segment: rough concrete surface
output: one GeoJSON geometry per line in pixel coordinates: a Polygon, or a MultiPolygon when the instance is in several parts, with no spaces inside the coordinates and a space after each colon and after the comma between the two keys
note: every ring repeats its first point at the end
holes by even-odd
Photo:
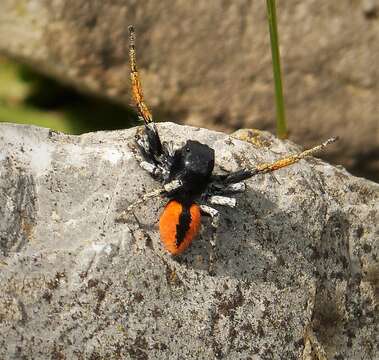
{"type": "MultiPolygon", "coordinates": [[[[379,185],[351,175],[313,157],[269,175],[261,175],[249,180],[247,193],[238,196],[238,208],[222,209],[214,277],[208,273],[210,225],[205,219],[201,235],[183,256],[174,259],[162,250],[156,226],[164,200],[156,199],[143,204],[128,221],[119,221],[119,215],[130,203],[158,185],[139,167],[129,146],[133,141],[135,129],[70,136],[36,127],[0,124],[0,359],[324,359],[373,359],[378,349],[378,307],[379,272],[378,259],[379,185]]],[[[272,160],[299,149],[290,142],[281,142],[268,134],[251,131],[237,134],[246,141],[207,130],[166,123],[158,125],[164,140],[173,140],[177,146],[190,137],[211,145],[216,151],[217,172],[227,171],[272,160]]]]}
{"type": "MultiPolygon", "coordinates": [[[[271,57],[265,3],[261,1],[241,0],[227,2],[199,0],[195,3],[177,0],[173,1],[55,0],[2,0],[0,7],[0,53],[20,60],[81,90],[98,94],[126,104],[130,103],[127,59],[128,25],[135,24],[137,32],[137,51],[146,97],[157,119],[225,130],[231,130],[244,127],[274,130],[275,118],[271,57]]],[[[320,0],[288,0],[277,2],[286,107],[291,139],[307,146],[337,133],[341,136],[340,147],[329,150],[328,157],[353,169],[359,167],[361,173],[374,177],[379,168],[378,156],[379,152],[379,78],[377,62],[379,55],[379,0],[338,1],[320,0]]]]}

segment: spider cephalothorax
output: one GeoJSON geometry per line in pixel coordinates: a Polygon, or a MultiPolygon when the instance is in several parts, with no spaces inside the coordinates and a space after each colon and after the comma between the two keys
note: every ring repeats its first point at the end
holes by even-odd
{"type": "MultiPolygon", "coordinates": [[[[166,196],[169,200],[160,218],[160,231],[161,239],[167,251],[174,255],[182,253],[191,243],[194,237],[198,234],[200,227],[201,213],[212,217],[213,236],[210,242],[214,249],[219,216],[219,212],[207,204],[234,207],[237,201],[229,195],[245,191],[245,185],[243,181],[256,175],[271,172],[290,165],[320,150],[337,139],[331,138],[322,144],[298,154],[289,156],[269,164],[261,164],[251,169],[244,169],[221,175],[213,174],[215,159],[214,150],[207,145],[193,140],[188,140],[181,148],[174,150],[171,143],[162,143],[151,114],[144,101],[139,76],[136,65],[134,39],[134,29],[130,25],[130,43],[129,52],[131,72],[132,92],[141,119],[144,123],[144,129],[136,134],[136,142],[138,149],[136,155],[139,160],[140,166],[146,170],[157,180],[161,183],[162,187],[141,197],[138,201],[128,207],[127,212],[131,211],[134,207],[149,198],[156,196],[166,196]]],[[[212,263],[214,251],[212,250],[210,264],[212,263]]]]}
{"type": "Polygon", "coordinates": [[[214,165],[214,150],[208,146],[197,141],[187,140],[186,144],[181,148],[175,151],[172,165],[170,169],[169,181],[178,180],[182,182],[182,186],[180,191],[175,191],[174,197],[182,202],[193,201],[203,193],[207,186],[211,178],[214,165]]]}

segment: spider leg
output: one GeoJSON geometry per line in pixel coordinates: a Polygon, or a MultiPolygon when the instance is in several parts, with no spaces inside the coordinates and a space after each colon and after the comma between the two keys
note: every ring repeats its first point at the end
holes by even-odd
{"type": "Polygon", "coordinates": [[[169,183],[165,184],[162,188],[158,188],[148,193],[147,193],[142,196],[137,200],[128,206],[126,210],[121,213],[118,219],[121,220],[126,220],[128,217],[130,212],[136,208],[139,205],[150,199],[160,196],[169,194],[171,192],[178,190],[182,185],[181,181],[177,180],[174,180],[169,183]]]}
{"type": "MultiPolygon", "coordinates": [[[[244,192],[246,189],[246,184],[238,179],[237,177],[229,177],[230,174],[226,175],[221,176],[217,175],[212,176],[211,182],[205,192],[204,197],[206,200],[213,196],[225,196],[244,192]],[[232,179],[238,182],[232,183],[225,183],[226,176],[229,182],[232,179]]],[[[243,181],[246,177],[242,177],[243,181]]]]}
{"type": "Polygon", "coordinates": [[[293,164],[297,162],[322,150],[328,146],[329,144],[333,143],[338,140],[338,137],[332,137],[327,140],[321,144],[297,154],[292,155],[278,160],[272,163],[265,163],[261,164],[256,167],[256,174],[261,173],[266,173],[275,171],[281,168],[283,168],[293,164]]]}
{"type": "Polygon", "coordinates": [[[211,204],[216,205],[227,206],[233,208],[236,206],[236,199],[234,198],[223,196],[213,195],[208,198],[208,202],[211,204]]]}
{"type": "MultiPolygon", "coordinates": [[[[211,217],[212,235],[210,242],[211,246],[211,251],[209,257],[209,272],[212,276],[214,273],[214,264],[216,256],[216,249],[217,231],[219,224],[219,211],[207,205],[202,204],[200,207],[202,214],[206,215],[211,217]]],[[[216,205],[227,206],[233,208],[236,206],[236,199],[224,196],[214,195],[207,197],[207,201],[211,204],[216,205]]]]}
{"type": "Polygon", "coordinates": [[[139,163],[140,167],[149,172],[152,177],[161,182],[164,183],[168,177],[169,173],[168,160],[164,153],[157,156],[155,151],[156,147],[154,147],[145,134],[142,135],[137,133],[135,140],[137,147],[139,151],[134,151],[137,149],[132,148],[136,158],[139,163]]]}
{"type": "Polygon", "coordinates": [[[159,136],[157,128],[155,122],[148,123],[150,124],[145,124],[144,128],[144,132],[137,132],[136,137],[136,141],[139,146],[144,150],[147,155],[151,157],[153,161],[158,161],[159,157],[163,155],[169,153],[165,146],[163,146],[159,136]]]}
{"type": "Polygon", "coordinates": [[[174,145],[173,141],[164,141],[162,145],[164,150],[168,156],[173,158],[174,154],[175,154],[174,145]]]}
{"type": "Polygon", "coordinates": [[[167,179],[169,170],[173,155],[171,149],[164,145],[162,145],[157,128],[154,122],[150,111],[144,100],[142,86],[139,73],[137,68],[135,44],[135,34],[133,26],[129,26],[129,58],[132,93],[133,98],[139,113],[139,118],[144,121],[144,131],[136,133],[136,143],[145,161],[156,167],[141,165],[155,177],[161,181],[167,179]]]}
{"type": "Polygon", "coordinates": [[[136,59],[135,42],[135,32],[133,26],[129,26],[128,31],[129,29],[129,60],[131,72],[130,73],[132,89],[132,94],[138,110],[141,117],[144,121],[145,125],[152,122],[152,115],[145,102],[144,99],[139,73],[137,69],[136,59]]]}
{"type": "Polygon", "coordinates": [[[219,214],[218,210],[206,205],[200,205],[201,212],[205,215],[210,216],[212,220],[211,219],[212,233],[212,237],[210,241],[211,247],[211,251],[209,257],[209,266],[208,270],[211,275],[214,275],[214,266],[216,250],[217,231],[219,224],[219,214]]]}
{"type": "Polygon", "coordinates": [[[293,164],[299,161],[304,158],[312,155],[317,152],[322,150],[330,144],[338,140],[338,137],[332,137],[326,141],[321,144],[310,149],[304,151],[300,153],[285,157],[276,161],[272,163],[265,163],[257,165],[256,167],[250,170],[246,169],[241,170],[225,175],[219,175],[215,177],[215,181],[221,182],[225,186],[233,184],[238,183],[251,177],[259,174],[263,174],[275,171],[293,164]]]}
{"type": "Polygon", "coordinates": [[[139,162],[140,167],[142,168],[149,173],[154,178],[160,180],[158,181],[163,181],[164,177],[163,174],[163,170],[159,167],[149,162],[145,161],[140,161],[142,162],[139,162]]]}
{"type": "Polygon", "coordinates": [[[224,193],[227,194],[232,194],[244,192],[246,189],[246,184],[243,182],[238,182],[229,185],[224,189],[224,193]]]}

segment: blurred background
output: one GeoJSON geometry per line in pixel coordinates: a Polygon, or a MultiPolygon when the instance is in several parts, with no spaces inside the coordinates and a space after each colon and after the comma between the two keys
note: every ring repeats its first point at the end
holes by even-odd
{"type": "Polygon", "coordinates": [[[51,77],[45,75],[30,67],[23,65],[16,61],[9,60],[3,57],[0,61],[0,121],[36,125],[49,128],[69,134],[79,134],[99,130],[105,130],[120,129],[137,125],[137,116],[131,107],[125,106],[93,94],[89,95],[77,91],[74,87],[65,85],[51,77]]]}
{"type": "MultiPolygon", "coordinates": [[[[212,1],[198,0],[195,7],[192,2],[146,0],[142,2],[133,0],[56,0],[50,3],[43,0],[1,0],[0,8],[0,121],[33,124],[73,134],[99,130],[126,128],[137,125],[136,115],[131,106],[127,54],[129,24],[134,24],[137,32],[137,55],[146,99],[151,108],[156,121],[169,121],[220,130],[230,133],[241,128],[255,128],[275,132],[275,106],[270,44],[265,1],[252,0],[212,1]]],[[[338,134],[342,139],[325,154],[328,160],[346,167],[354,174],[379,182],[379,0],[357,0],[333,2],[326,0],[279,0],[277,12],[285,99],[289,139],[307,147],[338,134]]]]}

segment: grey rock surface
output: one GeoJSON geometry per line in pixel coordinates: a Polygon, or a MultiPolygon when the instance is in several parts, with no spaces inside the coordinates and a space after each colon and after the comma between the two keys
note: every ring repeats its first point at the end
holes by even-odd
{"type": "MultiPolygon", "coordinates": [[[[183,256],[173,259],[162,248],[156,226],[165,199],[156,199],[143,204],[128,221],[118,221],[120,213],[130,203],[158,185],[147,173],[140,169],[129,146],[133,141],[135,129],[70,136],[35,127],[0,124],[0,359],[13,359],[300,359],[374,359],[378,345],[378,255],[379,185],[351,175],[313,157],[269,175],[258,176],[249,180],[247,193],[238,196],[237,209],[220,209],[222,214],[214,276],[208,274],[209,239],[210,231],[209,222],[205,220],[201,235],[183,256]]],[[[166,123],[158,125],[163,138],[179,145],[189,137],[210,144],[216,151],[217,171],[230,170],[272,160],[299,149],[293,143],[280,141],[265,133],[248,132],[235,135],[248,141],[207,130],[166,123]]]]}
{"type": "MultiPolygon", "coordinates": [[[[146,97],[157,119],[223,130],[230,130],[243,127],[275,130],[275,117],[271,57],[265,3],[261,1],[212,2],[200,0],[195,7],[190,1],[159,1],[27,0],[20,1],[2,0],[0,6],[0,53],[23,61],[83,91],[95,93],[126,104],[130,103],[127,56],[127,25],[136,24],[138,56],[146,97]]],[[[378,1],[285,0],[277,3],[288,123],[292,140],[307,145],[335,135],[337,129],[341,139],[339,147],[331,150],[328,154],[334,160],[352,169],[356,167],[371,174],[379,170],[378,154],[379,150],[379,78],[377,62],[379,51],[378,1]]]]}

